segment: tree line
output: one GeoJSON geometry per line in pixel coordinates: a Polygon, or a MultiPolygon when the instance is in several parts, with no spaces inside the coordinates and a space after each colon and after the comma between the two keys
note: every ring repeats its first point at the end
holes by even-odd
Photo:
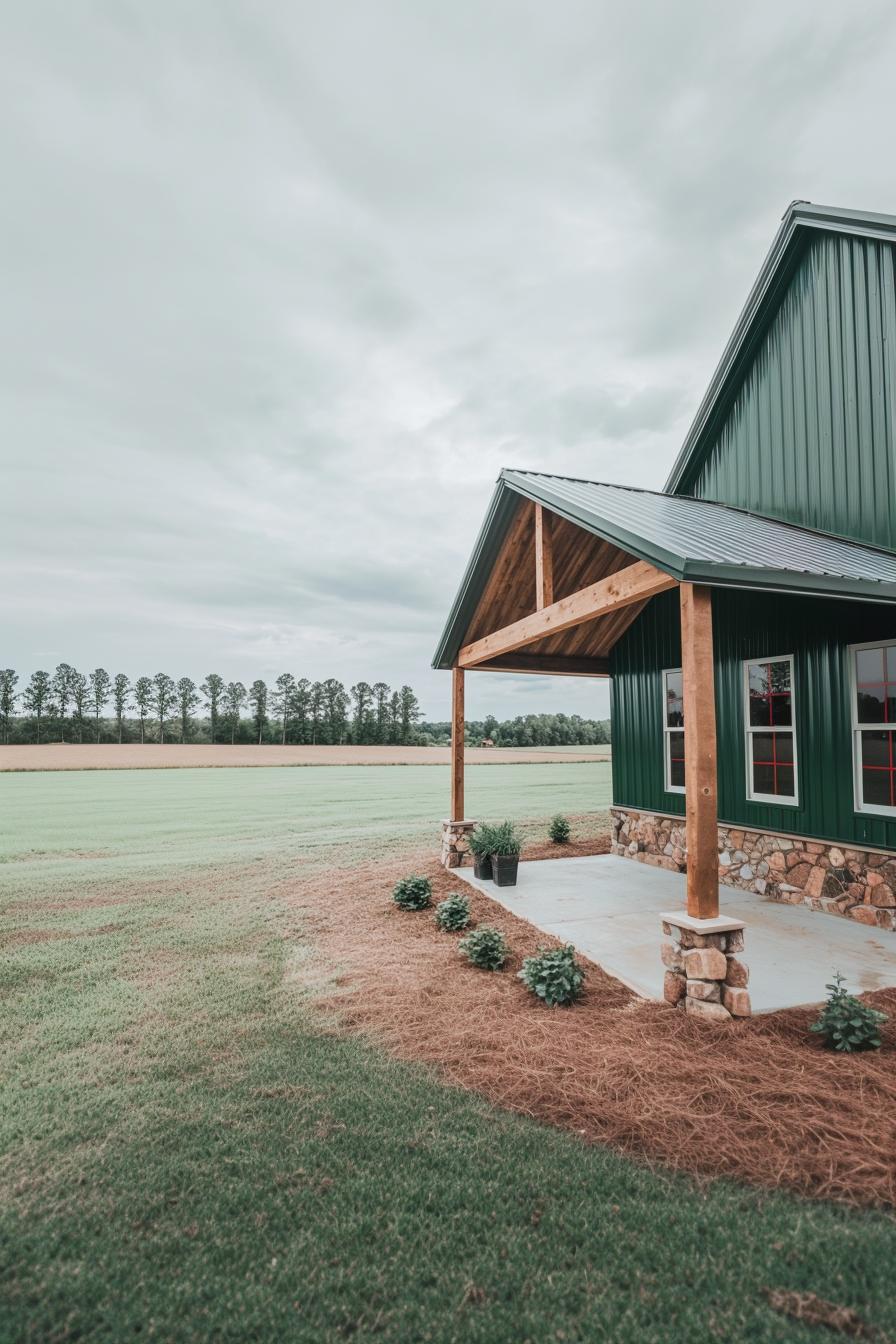
{"type": "MultiPolygon", "coordinates": [[[[575,714],[526,714],[503,722],[491,715],[480,721],[467,720],[465,727],[465,740],[468,745],[479,745],[480,741],[490,740],[497,746],[524,747],[541,746],[578,745],[588,746],[610,744],[610,720],[591,720],[575,714]]],[[[420,733],[427,742],[441,744],[450,741],[451,722],[420,723],[420,733]]]]}
{"type": "Polygon", "coordinates": [[[187,742],[278,742],[284,744],[412,744],[420,741],[418,699],[409,685],[393,691],[385,682],[359,682],[348,689],[335,678],[315,681],[284,672],[270,687],[260,678],[247,687],[211,672],[199,686],[190,677],[173,678],[163,672],[130,680],[123,672],[112,676],[102,667],[85,674],[63,662],[53,672],[35,671],[19,691],[19,675],[12,669],[0,669],[0,739],[4,744],[48,741],[187,742]]]}

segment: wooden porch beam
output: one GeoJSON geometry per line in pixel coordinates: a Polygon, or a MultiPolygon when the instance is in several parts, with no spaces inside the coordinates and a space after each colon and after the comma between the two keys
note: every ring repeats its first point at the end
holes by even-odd
{"type": "Polygon", "coordinates": [[[719,912],[716,729],[711,591],[707,586],[681,583],[680,595],[685,755],[685,787],[687,866],[687,914],[700,918],[716,918],[719,912]]]}
{"type": "Polygon", "coordinates": [[[609,677],[609,659],[603,657],[540,655],[518,652],[500,656],[485,663],[481,663],[471,670],[536,674],[558,676],[609,677]]]}
{"type": "Polygon", "coordinates": [[[452,670],[452,721],[451,744],[451,802],[450,821],[460,821],[464,819],[464,749],[465,743],[464,670],[456,665],[452,670]]]}
{"type": "Polygon", "coordinates": [[[540,611],[553,603],[553,562],[552,515],[540,505],[535,503],[535,558],[536,580],[536,609],[540,611]]]}
{"type": "Polygon", "coordinates": [[[634,602],[643,600],[677,585],[677,580],[646,562],[640,561],[529,615],[462,648],[458,660],[460,668],[470,668],[551,635],[617,610],[634,602]]]}

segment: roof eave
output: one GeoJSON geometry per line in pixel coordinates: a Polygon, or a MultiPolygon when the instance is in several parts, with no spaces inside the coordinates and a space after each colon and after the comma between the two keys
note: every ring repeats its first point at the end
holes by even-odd
{"type": "Polygon", "coordinates": [[[740,565],[724,565],[701,561],[687,561],[683,581],[717,587],[729,587],[790,594],[808,597],[834,598],[884,604],[896,603],[896,584],[847,576],[824,575],[770,568],[756,568],[740,565]]]}

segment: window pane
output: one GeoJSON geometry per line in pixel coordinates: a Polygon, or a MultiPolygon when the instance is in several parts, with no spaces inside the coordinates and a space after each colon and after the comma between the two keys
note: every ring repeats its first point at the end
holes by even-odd
{"type": "Polygon", "coordinates": [[[793,734],[785,732],[753,733],[751,739],[753,778],[753,792],[782,798],[795,796],[795,783],[793,763],[793,734]]]}
{"type": "Polygon", "coordinates": [[[858,723],[896,722],[896,647],[884,648],[856,650],[856,706],[858,723]]]}
{"type": "Polygon", "coordinates": [[[856,677],[859,684],[866,683],[882,683],[888,678],[884,658],[884,650],[880,648],[856,650],[856,677]]]}
{"type": "Polygon", "coordinates": [[[672,732],[668,735],[669,767],[669,782],[671,786],[684,788],[685,783],[685,740],[683,732],[672,732]]]}
{"type": "Polygon", "coordinates": [[[856,690],[857,698],[857,717],[859,723],[875,723],[888,721],[888,707],[886,703],[886,688],[884,683],[859,683],[856,690]]]}
{"type": "Polygon", "coordinates": [[[670,727],[680,727],[684,725],[683,704],[683,688],[682,671],[666,672],[665,704],[666,724],[670,727]]]}
{"type": "Polygon", "coordinates": [[[769,724],[770,720],[770,707],[768,695],[768,664],[750,664],[748,670],[749,720],[751,725],[769,724]]]}
{"type": "Polygon", "coordinates": [[[875,806],[894,807],[894,792],[896,788],[896,745],[893,740],[893,733],[885,731],[861,733],[861,773],[863,802],[875,806]]]}
{"type": "Polygon", "coordinates": [[[749,707],[749,720],[751,725],[785,726],[792,724],[791,683],[791,671],[789,659],[748,665],[749,707]]]}

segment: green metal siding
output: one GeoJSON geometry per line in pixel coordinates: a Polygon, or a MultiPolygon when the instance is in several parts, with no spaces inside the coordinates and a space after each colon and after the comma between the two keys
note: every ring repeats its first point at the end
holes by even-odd
{"type": "Polygon", "coordinates": [[[722,426],[696,468],[691,469],[679,492],[740,506],[803,525],[896,550],[896,511],[891,508],[896,488],[896,454],[894,425],[896,398],[896,295],[893,249],[887,242],[823,233],[810,243],[792,278],[783,301],[754,354],[753,361],[722,426]]]}
{"type": "MultiPolygon", "coordinates": [[[[842,843],[896,849],[896,820],[854,812],[847,645],[879,638],[896,638],[896,614],[878,605],[783,596],[773,602],[757,593],[715,590],[713,600],[718,756],[719,819],[754,829],[778,831],[842,843]],[[799,801],[796,807],[747,801],[742,666],[745,658],[793,654],[799,801]]],[[[681,665],[678,596],[674,591],[653,599],[618,643],[612,653],[613,797],[617,806],[683,815],[684,796],[663,790],[662,669],[681,665]]]]}

